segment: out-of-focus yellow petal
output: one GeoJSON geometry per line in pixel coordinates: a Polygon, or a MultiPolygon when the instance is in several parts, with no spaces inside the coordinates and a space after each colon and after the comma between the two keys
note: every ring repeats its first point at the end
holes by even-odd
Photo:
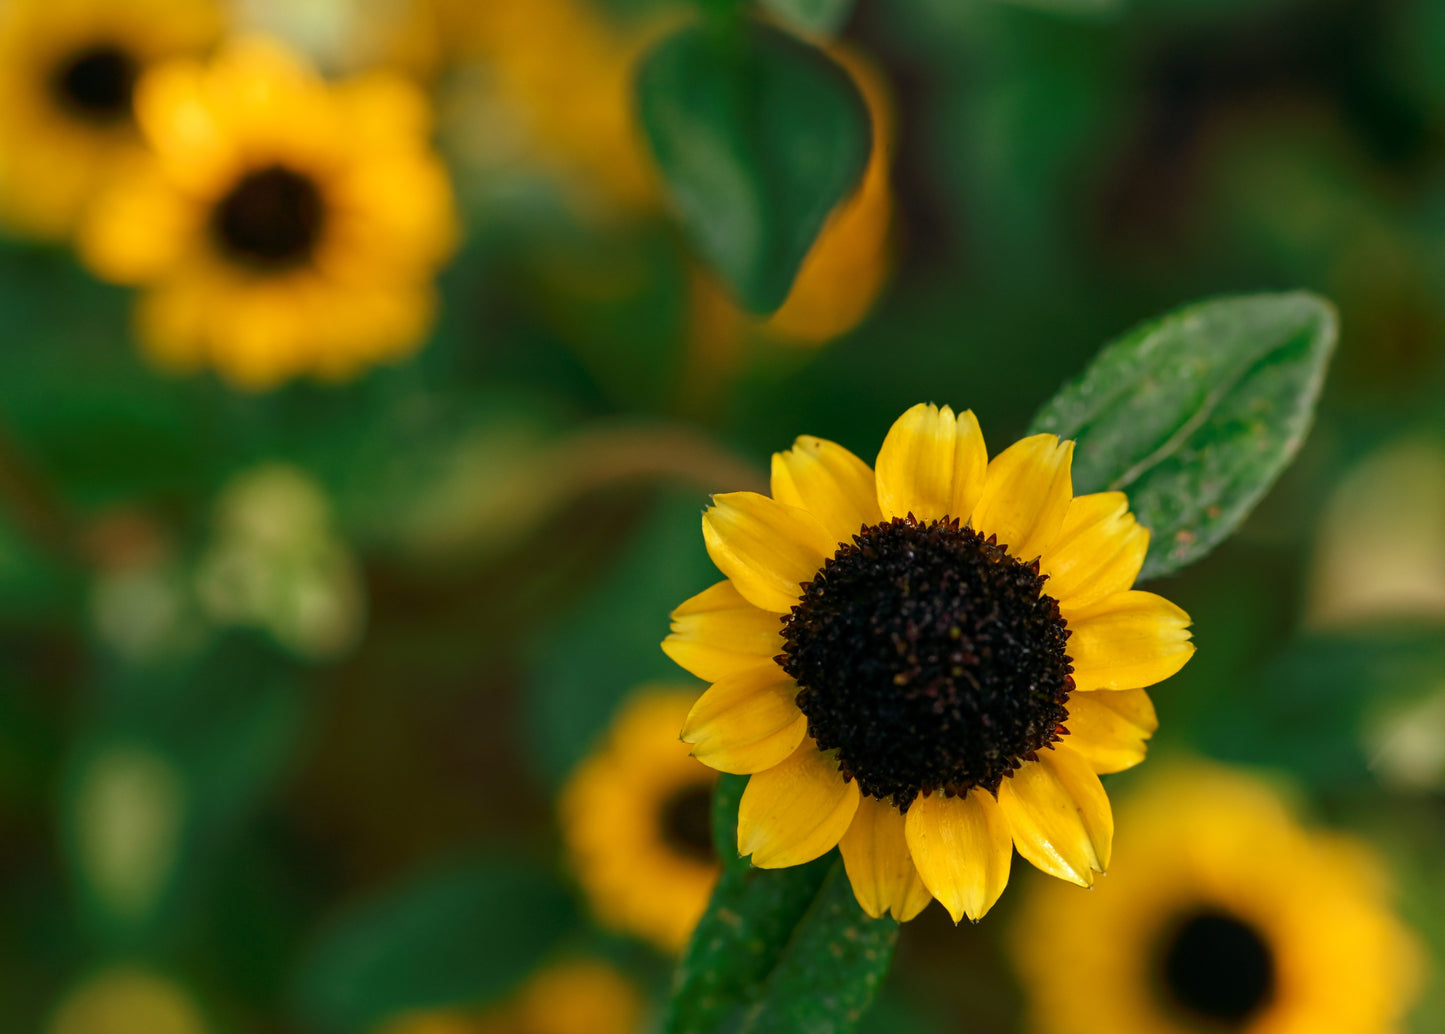
{"type": "Polygon", "coordinates": [[[838,543],[847,543],[866,525],[877,524],[880,519],[873,471],[860,459],[844,447],[816,437],[800,436],[790,450],[772,455],[771,494],[778,502],[809,511],[838,543]]]}
{"type": "Polygon", "coordinates": [[[845,867],[860,907],[875,919],[889,912],[900,922],[914,918],[933,898],[919,875],[911,859],[906,837],[904,816],[891,804],[864,795],[860,801],[855,817],[839,844],[845,867]]]}
{"type": "Polygon", "coordinates": [[[1105,774],[1126,770],[1144,760],[1148,742],[1158,724],[1153,704],[1143,688],[1109,692],[1072,694],[1068,704],[1068,747],[1085,759],[1096,773],[1105,774]]]}
{"type": "Polygon", "coordinates": [[[1080,608],[1131,588],[1143,564],[1149,543],[1149,530],[1139,525],[1129,509],[1127,497],[1121,492],[1107,492],[1075,497],[1069,505],[1059,535],[1041,557],[1041,572],[1049,577],[1044,591],[1065,606],[1080,608]]]}
{"type": "Polygon", "coordinates": [[[1039,752],[1037,762],[1027,762],[1001,783],[998,800],[1012,832],[1014,845],[1026,860],[1049,874],[1085,887],[1092,885],[1095,872],[1104,872],[1109,862],[1113,832],[1113,819],[1109,801],[1099,778],[1084,759],[1063,745],[1039,752]]]}
{"type": "Polygon", "coordinates": [[[951,408],[919,403],[903,414],[891,427],[877,457],[877,499],[883,518],[902,517],[911,514],[922,523],[948,517],[966,521],[972,513],[982,491],[988,466],[986,448],[976,417],[969,410],[955,416],[951,408]]]}
{"type": "Polygon", "coordinates": [[[758,607],[780,614],[789,612],[801,595],[801,583],[810,580],[837,548],[819,522],[806,511],[785,505],[767,497],[753,492],[736,492],[714,496],[714,505],[703,514],[702,525],[706,548],[715,565],[732,581],[743,597],[758,607]]]}
{"type": "Polygon", "coordinates": [[[809,738],[798,749],[778,766],[752,776],[740,802],[738,833],[740,856],[751,856],[752,864],[761,868],[779,868],[810,862],[833,848],[846,832],[858,808],[860,795],[855,782],[844,780],[833,759],[821,753],[809,738]]]}
{"type": "Polygon", "coordinates": [[[1018,559],[1028,562],[1046,552],[1058,536],[1072,498],[1071,465],[1074,443],[1049,434],[1041,434],[1022,439],[999,454],[989,463],[983,491],[973,514],[973,527],[985,536],[994,536],[1018,559]]]}
{"type": "Polygon", "coordinates": [[[1111,596],[1091,606],[1077,610],[1060,607],[1071,634],[1066,647],[1073,664],[1075,684],[1078,690],[1146,688],[1178,672],[1194,652],[1189,632],[1190,618],[1181,608],[1154,593],[1132,590],[1111,596]]]}
{"type": "Polygon", "coordinates": [[[701,679],[713,681],[752,667],[779,654],[782,650],[781,622],[777,614],[757,608],[741,596],[731,581],[723,580],[689,599],[671,613],[671,634],[662,642],[662,649],[675,662],[701,679]]]}
{"type": "Polygon", "coordinates": [[[959,797],[945,797],[941,792],[914,800],[905,820],[908,849],[925,885],[958,923],[965,916],[976,921],[988,912],[1007,886],[1011,867],[1012,847],[1010,829],[998,802],[986,791],[976,788],[959,797]]]}
{"type": "Polygon", "coordinates": [[[808,723],[796,704],[797,683],[772,661],[761,666],[720,679],[698,699],[689,713],[682,729],[682,739],[691,745],[693,756],[711,767],[731,773],[754,773],[773,767],[788,758],[803,740],[808,723]]]}
{"type": "Polygon", "coordinates": [[[203,219],[204,210],[176,192],[151,166],[142,166],[119,176],[92,206],[88,219],[82,224],[77,242],[84,263],[95,275],[112,282],[126,284],[140,283],[159,277],[178,264],[203,219]]]}

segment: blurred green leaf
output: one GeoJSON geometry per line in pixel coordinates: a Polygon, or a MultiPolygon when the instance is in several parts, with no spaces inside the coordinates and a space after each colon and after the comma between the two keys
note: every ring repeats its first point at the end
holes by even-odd
{"type": "Polygon", "coordinates": [[[870,151],[871,133],[865,102],[847,74],[821,51],[766,25],[747,21],[730,34],[692,25],[667,38],[644,59],[637,82],[641,122],[677,209],[696,246],[724,277],[745,307],[761,314],[782,305],[802,262],[835,206],[859,184],[870,151]]]}
{"type": "Polygon", "coordinates": [[[1203,557],[1235,530],[1297,452],[1308,431],[1337,334],[1337,317],[1331,304],[1315,295],[1298,292],[1221,298],[1187,306],[1137,328],[1104,349],[1079,378],[1060,391],[1033,419],[1031,432],[1049,432],[1078,440],[1072,468],[1075,492],[1127,491],[1133,511],[1153,535],[1141,579],[1166,575],[1203,557]]]}
{"type": "MultiPolygon", "coordinates": [[[[1437,626],[1309,635],[1285,647],[1261,667],[1222,692],[1194,718],[1191,739],[1211,755],[1228,761],[1286,767],[1318,788],[1337,787],[1366,781],[1381,744],[1371,742],[1371,724],[1378,728],[1393,715],[1406,714],[1406,706],[1445,689],[1445,633],[1437,626]]],[[[1433,738],[1435,751],[1445,745],[1445,730],[1415,730],[1433,738]]]]}
{"type": "Polygon", "coordinates": [[[802,31],[827,36],[835,35],[843,26],[851,14],[856,4],[856,0],[762,0],[762,6],[770,13],[789,26],[802,31]]]}
{"type": "Polygon", "coordinates": [[[806,865],[774,870],[756,869],[736,855],[737,811],[748,777],[722,775],[714,799],[713,836],[724,867],[706,912],[697,927],[675,977],[674,992],[662,1025],[665,1034],[710,1034],[715,1031],[840,1034],[856,1027],[890,965],[899,925],[890,919],[872,920],[860,910],[840,859],[833,852],[806,865]]]}
{"type": "Polygon", "coordinates": [[[523,859],[494,857],[427,874],[354,908],[331,927],[300,963],[296,988],[297,1008],[304,1023],[322,1034],[369,1031],[387,1017],[409,1009],[451,1004],[478,1005],[505,992],[522,979],[570,926],[574,917],[567,892],[547,870],[523,859]]]}

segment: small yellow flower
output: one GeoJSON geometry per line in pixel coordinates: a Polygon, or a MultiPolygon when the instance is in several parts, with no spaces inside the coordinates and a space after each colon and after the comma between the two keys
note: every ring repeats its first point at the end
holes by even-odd
{"type": "Polygon", "coordinates": [[[443,165],[427,145],[430,112],[422,92],[401,77],[380,72],[329,85],[290,52],[259,38],[233,44],[210,65],[181,61],[155,69],[136,88],[136,114],[150,153],[123,171],[98,201],[80,236],[83,256],[98,276],[147,288],[138,310],[138,330],[153,359],[165,367],[190,370],[209,363],[236,386],[262,390],[299,375],[342,379],[375,362],[400,357],[421,343],[434,317],[433,275],[453,249],[457,231],[451,187],[443,165]]]}
{"type": "Polygon", "coordinates": [[[838,845],[860,905],[871,915],[911,919],[935,896],[956,920],[983,917],[1007,884],[1013,847],[1040,870],[1086,887],[1108,866],[1114,820],[1099,776],[1140,762],[1157,721],[1145,688],[1176,673],[1193,653],[1187,613],[1157,595],[1131,589],[1147,552],[1148,532],[1136,523],[1121,492],[1073,496],[1070,472],[1073,444],[1045,434],[1024,438],[990,460],[974,414],[918,404],[893,424],[873,469],[838,444],[807,436],[773,457],[771,497],[745,492],[717,495],[701,521],[708,553],[727,578],[674,610],[664,651],[711,686],[693,706],[682,731],[696,758],[721,771],[752,774],[739,808],[738,851],[764,869],[802,864],[838,845]]]}
{"type": "Polygon", "coordinates": [[[595,960],[576,959],[552,964],[532,977],[514,998],[500,1006],[476,1015],[456,1010],[417,1012],[400,1017],[383,1026],[380,1034],[637,1034],[642,1028],[644,1005],[637,988],[613,967],[595,960]]]}
{"type": "Polygon", "coordinates": [[[681,950],[706,907],[719,868],[711,841],[710,804],[716,773],[692,759],[676,735],[696,694],[690,690],[654,688],[637,692],[622,708],[601,747],[579,765],[561,794],[561,821],[573,868],[598,918],[610,927],[642,936],[669,953],[681,950]]]}
{"type": "Polygon", "coordinates": [[[1110,875],[1088,896],[1058,894],[1056,886],[1038,886],[1013,926],[1013,951],[1030,997],[1031,1029],[1042,1034],[1193,1034],[1201,1030],[1247,1034],[1385,1034],[1396,1031],[1417,990],[1420,967],[1419,946],[1390,910],[1381,861],[1362,844],[1341,835],[1311,832],[1299,826],[1274,790],[1249,777],[1211,766],[1192,765],[1160,778],[1124,807],[1127,826],[1110,875]]]}
{"type": "Polygon", "coordinates": [[[214,0],[8,0],[0,6],[0,224],[27,236],[56,241],[67,238],[111,167],[139,147],[132,106],[134,87],[147,68],[166,59],[195,54],[210,46],[221,32],[220,7],[214,0]]]}

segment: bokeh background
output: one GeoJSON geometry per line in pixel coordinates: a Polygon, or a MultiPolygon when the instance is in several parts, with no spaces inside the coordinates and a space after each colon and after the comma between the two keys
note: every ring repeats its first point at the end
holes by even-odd
{"type": "MultiPolygon", "coordinates": [[[[1194,616],[1197,658],[1155,695],[1161,725],[1147,764],[1108,783],[1121,804],[1171,765],[1202,757],[1247,768],[1285,794],[1299,820],[1373,845],[1387,904],[1421,945],[1408,1030],[1439,1030],[1445,991],[1431,957],[1445,950],[1445,54],[1445,6],[1422,0],[861,0],[829,49],[864,91],[876,145],[860,191],[835,212],[782,313],[762,320],[737,308],[679,233],[633,116],[632,73],[650,42],[694,13],[667,0],[217,0],[213,25],[181,49],[200,60],[241,34],[266,34],[334,80],[379,74],[415,84],[456,203],[451,244],[435,248],[436,316],[375,361],[279,365],[256,377],[202,349],[180,361],[144,322],[147,285],[121,286],[87,248],[82,214],[62,228],[26,220],[86,168],[77,206],[92,205],[144,147],[119,114],[116,150],[72,150],[40,178],[5,173],[50,145],[74,111],[36,109],[18,76],[55,91],[65,47],[120,9],[161,35],[193,0],[0,0],[0,52],[9,55],[0,88],[0,967],[0,1027],[57,1034],[342,1034],[389,1030],[554,1032],[646,1029],[667,986],[670,952],[599,918],[558,819],[562,789],[638,686],[697,687],[658,650],[671,607],[713,581],[697,522],[709,493],[761,485],[770,453],[804,432],[837,440],[870,460],[893,418],[920,399],[972,408],[998,447],[1103,344],[1141,320],[1214,293],[1308,287],[1338,304],[1341,340],[1314,431],[1300,457],[1233,540],[1162,589],[1194,616]]],[[[1050,934],[1048,912],[1025,907],[1048,878],[1025,868],[985,923],[955,928],[937,907],[909,925],[869,1029],[917,1034],[1026,1030],[1030,986],[1007,944],[1050,934]]],[[[329,339],[343,307],[302,309],[297,341],[329,339]]]]}

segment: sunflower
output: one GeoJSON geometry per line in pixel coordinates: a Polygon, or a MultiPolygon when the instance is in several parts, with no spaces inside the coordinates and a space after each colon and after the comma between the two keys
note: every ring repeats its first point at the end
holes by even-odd
{"type": "Polygon", "coordinates": [[[1137,524],[1122,493],[1071,494],[1072,443],[1044,434],[1022,439],[989,461],[975,415],[918,404],[892,425],[873,469],[840,445],[807,436],[772,460],[771,498],[747,491],[716,496],[701,520],[707,551],[726,578],[678,607],[663,648],[678,664],[714,684],[696,701],[682,729],[695,757],[721,771],[752,774],[739,806],[738,850],[763,869],[801,864],[839,846],[859,904],[871,915],[911,919],[935,896],[957,920],[983,917],[1007,885],[1013,848],[1042,871],[1087,887],[1109,862],[1114,820],[1099,776],[1140,762],[1157,722],[1145,688],[1177,672],[1193,653],[1187,613],[1156,595],[1131,589],[1147,551],[1148,532],[1137,524]]]}
{"type": "Polygon", "coordinates": [[[398,1018],[383,1026],[381,1034],[636,1034],[641,1029],[644,1007],[640,993],[630,981],[609,964],[589,959],[573,959],[551,964],[533,976],[513,998],[499,1006],[476,1015],[457,1010],[416,1012],[398,1018]]]}
{"type": "Polygon", "coordinates": [[[212,0],[8,0],[0,6],[0,222],[16,232],[46,240],[67,239],[111,166],[139,147],[132,107],[134,86],[146,69],[164,59],[197,53],[211,45],[221,30],[219,6],[212,0]]]}
{"type": "Polygon", "coordinates": [[[453,248],[457,230],[450,184],[443,166],[426,144],[430,112],[419,89],[394,74],[379,72],[331,85],[279,45],[253,38],[236,42],[207,67],[187,60],[156,69],[137,86],[135,112],[151,152],[121,173],[96,204],[81,233],[82,255],[98,276],[147,288],[138,309],[138,330],[153,359],[167,368],[190,369],[209,363],[236,386],[262,390],[299,375],[344,379],[371,362],[399,357],[420,343],[434,318],[433,274],[453,248]]]}
{"type": "Polygon", "coordinates": [[[716,774],[691,758],[676,735],[696,694],[690,690],[658,687],[639,691],[627,701],[615,719],[603,745],[579,765],[563,790],[560,805],[562,828],[573,867],[597,916],[608,926],[642,936],[668,953],[681,950],[706,907],[719,868],[711,839],[710,802],[716,774]]]}
{"type": "Polygon", "coordinates": [[[1212,766],[1192,765],[1157,780],[1124,808],[1129,825],[1112,871],[1091,896],[1060,895],[1054,887],[1038,887],[1016,919],[1011,945],[1029,994],[1033,1031],[1062,1034],[1315,1034],[1322,1031],[1376,1034],[1397,1030],[1417,987],[1420,963],[1416,942],[1390,910],[1382,865],[1364,845],[1339,834],[1312,832],[1296,824],[1278,793],[1251,777],[1212,766]]]}

